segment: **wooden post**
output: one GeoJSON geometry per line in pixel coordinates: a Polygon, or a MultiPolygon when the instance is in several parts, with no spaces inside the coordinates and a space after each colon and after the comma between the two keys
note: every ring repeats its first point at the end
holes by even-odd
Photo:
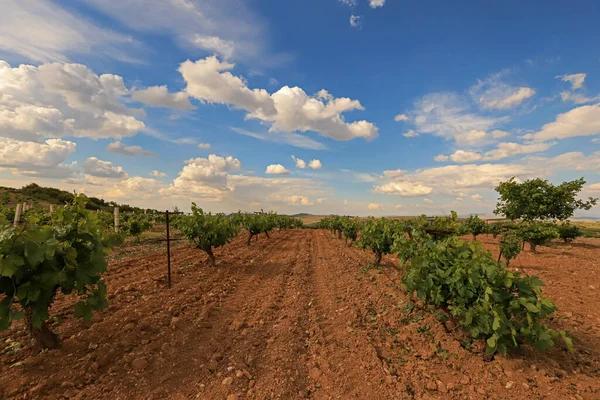
{"type": "Polygon", "coordinates": [[[50,205],[50,213],[53,213],[54,211],[54,205],[50,205]]]}
{"type": "Polygon", "coordinates": [[[27,210],[27,203],[25,202],[23,202],[22,207],[22,212],[28,211],[27,210]]]}
{"type": "Polygon", "coordinates": [[[115,232],[118,232],[119,230],[119,209],[118,207],[114,207],[114,224],[115,232]]]}
{"type": "Polygon", "coordinates": [[[168,279],[168,288],[171,288],[171,272],[170,251],[170,239],[169,218],[169,212],[167,209],[165,213],[166,219],[166,235],[167,249],[168,279]]]}
{"type": "Polygon", "coordinates": [[[14,220],[14,224],[13,222],[14,227],[17,227],[20,221],[20,219],[22,211],[22,204],[17,204],[16,207],[14,220]]]}

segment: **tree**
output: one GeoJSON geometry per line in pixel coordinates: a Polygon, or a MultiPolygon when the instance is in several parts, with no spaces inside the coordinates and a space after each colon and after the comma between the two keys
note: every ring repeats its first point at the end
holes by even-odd
{"type": "Polygon", "coordinates": [[[213,250],[226,244],[239,233],[239,226],[229,218],[221,214],[216,214],[206,213],[194,203],[191,204],[192,215],[182,218],[178,225],[182,234],[195,244],[197,248],[207,253],[210,265],[215,266],[216,262],[213,250]]]}
{"type": "Polygon", "coordinates": [[[559,237],[558,229],[555,224],[538,222],[525,222],[520,225],[516,235],[524,242],[529,243],[532,252],[536,253],[537,246],[541,246],[546,245],[551,242],[551,240],[559,237]]]}
{"type": "Polygon", "coordinates": [[[521,219],[527,221],[553,219],[564,221],[569,218],[579,209],[588,210],[597,204],[597,198],[590,198],[586,201],[575,198],[587,182],[582,178],[555,186],[546,180],[538,178],[518,183],[514,177],[507,181],[501,183],[494,189],[499,193],[500,197],[493,213],[503,215],[512,220],[521,219]]]}

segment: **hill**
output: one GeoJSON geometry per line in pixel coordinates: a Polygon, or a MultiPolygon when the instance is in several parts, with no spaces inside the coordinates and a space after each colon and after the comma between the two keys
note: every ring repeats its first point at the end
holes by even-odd
{"type": "MultiPolygon", "coordinates": [[[[0,206],[11,208],[19,203],[28,202],[44,206],[55,205],[62,205],[73,200],[74,193],[55,188],[47,187],[42,187],[35,183],[31,183],[19,189],[7,187],[0,187],[0,206]]],[[[91,210],[112,211],[114,207],[119,207],[122,212],[143,212],[144,209],[126,204],[120,204],[112,201],[108,202],[102,199],[95,197],[88,197],[88,202],[86,207],[91,210]]],[[[149,208],[148,211],[154,211],[149,208]]]]}

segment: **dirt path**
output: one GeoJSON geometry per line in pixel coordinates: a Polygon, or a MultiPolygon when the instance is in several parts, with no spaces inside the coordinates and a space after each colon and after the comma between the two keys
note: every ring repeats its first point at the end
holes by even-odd
{"type": "MultiPolygon", "coordinates": [[[[275,233],[246,247],[244,234],[216,252],[217,268],[209,268],[202,252],[183,244],[173,252],[173,288],[166,289],[164,251],[134,251],[132,257],[112,260],[106,277],[110,308],[98,313],[91,324],[72,318],[73,296],[60,296],[52,308],[53,328],[63,340],[62,348],[35,355],[20,323],[0,335],[0,399],[48,398],[111,399],[461,399],[600,399],[600,338],[598,313],[600,298],[582,295],[581,285],[599,287],[596,271],[600,247],[588,242],[542,250],[538,256],[523,254],[515,264],[548,282],[546,293],[556,301],[562,311],[549,324],[572,333],[578,347],[574,355],[560,347],[541,355],[527,349],[486,363],[476,348],[464,348],[461,334],[447,332],[438,312],[420,305],[400,288],[401,275],[395,257],[385,256],[382,269],[368,269],[373,254],[347,246],[328,232],[317,230],[295,230],[275,233]]],[[[484,244],[495,252],[493,242],[484,237],[484,244]]]]}

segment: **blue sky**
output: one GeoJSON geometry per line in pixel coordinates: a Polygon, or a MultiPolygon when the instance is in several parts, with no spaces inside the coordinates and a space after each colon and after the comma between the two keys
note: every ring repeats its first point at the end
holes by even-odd
{"type": "MultiPolygon", "coordinates": [[[[358,215],[437,214],[450,212],[491,214],[496,200],[494,185],[513,176],[522,179],[541,176],[557,183],[583,176],[588,181],[582,196],[600,195],[600,43],[599,10],[594,1],[508,1],[482,5],[480,1],[317,0],[290,1],[196,0],[166,0],[149,6],[144,0],[26,1],[8,0],[1,3],[0,60],[0,184],[17,187],[32,182],[79,191],[117,201],[157,208],[188,208],[191,200],[212,211],[272,209],[282,212],[338,213],[358,215]]],[[[579,216],[600,216],[596,209],[579,216]]]]}

